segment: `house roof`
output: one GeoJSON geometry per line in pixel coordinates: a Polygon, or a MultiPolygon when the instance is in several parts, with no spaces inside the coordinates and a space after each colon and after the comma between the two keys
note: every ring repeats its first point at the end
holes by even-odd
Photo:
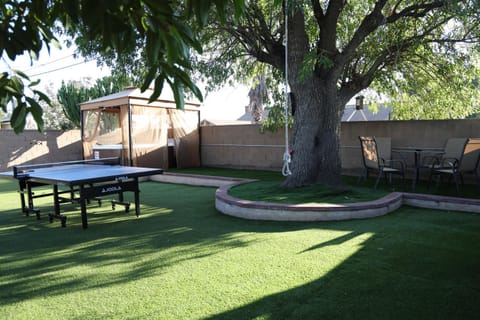
{"type": "Polygon", "coordinates": [[[234,120],[228,120],[210,119],[205,119],[201,121],[200,125],[203,126],[213,126],[232,125],[242,125],[251,124],[251,122],[250,121],[234,120]]]}
{"type": "Polygon", "coordinates": [[[343,122],[366,121],[387,121],[391,119],[391,107],[387,106],[378,106],[378,112],[373,113],[370,109],[366,108],[357,111],[354,105],[347,105],[341,120],[343,122]]]}
{"type": "MultiPolygon", "coordinates": [[[[345,109],[344,114],[341,121],[344,122],[367,121],[387,121],[391,119],[391,106],[379,106],[378,111],[374,113],[370,109],[366,108],[357,111],[355,105],[347,105],[345,109]]],[[[253,118],[251,112],[246,111],[238,120],[246,123],[254,123],[253,118]]],[[[268,116],[268,110],[263,110],[262,120],[268,116]]]]}
{"type": "MultiPolygon", "coordinates": [[[[237,119],[237,120],[242,121],[249,123],[255,123],[254,119],[253,118],[252,112],[246,111],[242,116],[237,119]]],[[[264,110],[266,109],[262,110],[262,122],[268,115],[268,110],[264,110]]]]}

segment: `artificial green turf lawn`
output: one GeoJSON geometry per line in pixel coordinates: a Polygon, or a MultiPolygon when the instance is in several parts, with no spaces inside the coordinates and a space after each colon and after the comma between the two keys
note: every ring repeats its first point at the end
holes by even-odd
{"type": "MultiPolygon", "coordinates": [[[[92,203],[89,207],[89,229],[82,230],[79,209],[72,205],[61,206],[68,216],[67,228],[61,228],[58,220],[51,225],[45,217],[40,221],[21,215],[14,183],[0,181],[0,318],[5,319],[348,319],[474,319],[480,315],[480,215],[404,208],[386,216],[369,220],[308,223],[264,222],[242,220],[222,215],[214,209],[214,188],[209,188],[147,182],[141,184],[142,214],[138,219],[119,210],[112,213],[108,205],[98,208],[92,203]]],[[[40,198],[37,202],[44,213],[49,211],[48,198],[40,198]]]]}
{"type": "Polygon", "coordinates": [[[375,191],[370,188],[345,186],[340,189],[335,189],[317,185],[307,186],[293,189],[280,187],[278,181],[259,181],[257,182],[239,185],[234,187],[229,190],[229,194],[237,198],[255,201],[260,201],[284,203],[298,204],[303,203],[349,203],[366,201],[378,199],[389,194],[389,192],[382,190],[375,191]]]}
{"type": "Polygon", "coordinates": [[[319,185],[315,185],[298,188],[285,188],[281,187],[281,183],[284,179],[280,172],[270,171],[240,170],[219,168],[194,168],[190,169],[175,170],[172,172],[198,174],[214,176],[224,176],[240,178],[256,179],[260,181],[239,185],[229,190],[229,194],[237,198],[255,201],[262,201],[284,203],[318,203],[322,202],[345,203],[374,200],[390,194],[391,190],[380,189],[375,191],[368,187],[356,186],[352,182],[352,178],[348,177],[344,178],[345,185],[338,189],[329,188],[319,185]]]}
{"type": "Polygon", "coordinates": [[[480,193],[477,186],[467,184],[461,187],[461,193],[457,193],[453,182],[449,184],[443,183],[436,189],[434,182],[429,189],[426,181],[420,181],[415,190],[412,190],[412,180],[403,181],[395,179],[392,184],[387,184],[383,178],[376,191],[373,189],[375,177],[370,178],[367,182],[363,180],[358,183],[358,177],[344,176],[343,181],[344,185],[337,189],[320,185],[314,185],[296,188],[285,188],[280,185],[285,178],[277,171],[238,170],[223,168],[193,168],[189,169],[172,170],[173,172],[242,178],[255,179],[259,181],[246,184],[239,185],[229,190],[229,194],[238,198],[248,200],[297,204],[302,203],[350,203],[375,200],[385,196],[394,191],[407,192],[412,192],[453,196],[459,196],[469,198],[480,198],[480,193]]]}

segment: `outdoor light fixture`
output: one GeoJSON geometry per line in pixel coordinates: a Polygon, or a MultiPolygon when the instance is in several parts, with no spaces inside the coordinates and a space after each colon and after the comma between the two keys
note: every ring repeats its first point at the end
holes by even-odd
{"type": "Polygon", "coordinates": [[[356,110],[363,110],[364,100],[364,96],[361,95],[356,97],[356,110]]]}

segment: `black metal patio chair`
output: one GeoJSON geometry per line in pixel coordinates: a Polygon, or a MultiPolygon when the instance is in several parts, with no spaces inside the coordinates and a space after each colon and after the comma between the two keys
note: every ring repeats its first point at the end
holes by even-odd
{"type": "Polygon", "coordinates": [[[403,160],[393,160],[391,157],[391,139],[387,137],[369,137],[359,136],[361,146],[362,156],[364,167],[363,174],[359,176],[358,183],[363,177],[367,180],[370,172],[375,172],[377,176],[374,187],[376,189],[381,178],[384,175],[388,180],[392,184],[392,175],[395,174],[400,175],[403,182],[405,178],[405,165],[403,160]]]}
{"type": "Polygon", "coordinates": [[[478,173],[478,169],[480,158],[480,138],[469,138],[464,145],[463,151],[458,158],[452,157],[443,157],[438,162],[433,164],[429,178],[428,186],[429,186],[434,176],[437,176],[436,189],[439,186],[442,176],[448,176],[448,184],[453,176],[457,192],[460,193],[460,184],[464,185],[464,174],[473,174],[478,187],[480,187],[480,181],[478,173]]]}

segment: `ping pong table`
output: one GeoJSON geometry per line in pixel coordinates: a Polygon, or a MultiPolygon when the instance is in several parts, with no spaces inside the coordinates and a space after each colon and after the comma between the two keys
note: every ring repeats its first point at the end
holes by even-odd
{"type": "Polygon", "coordinates": [[[139,178],[163,173],[163,169],[123,166],[118,164],[118,158],[97,159],[19,166],[13,167],[13,172],[0,172],[0,178],[12,178],[18,180],[19,191],[22,210],[26,215],[33,212],[40,220],[40,211],[34,207],[33,199],[53,195],[53,214],[49,214],[50,222],[56,218],[61,220],[62,227],[66,227],[66,216],[60,213],[60,204],[67,202],[80,204],[82,224],[84,229],[88,228],[87,211],[87,201],[96,200],[101,204],[101,197],[114,194],[118,194],[118,200],[111,200],[113,210],[116,204],[123,205],[127,213],[131,204],[124,201],[123,192],[134,192],[135,211],[137,218],[140,214],[139,187],[139,178]],[[53,192],[36,194],[32,191],[35,187],[51,185],[53,192]],[[63,194],[69,194],[69,197],[64,197],[63,194]],[[27,195],[27,202],[24,200],[27,195]]]}

